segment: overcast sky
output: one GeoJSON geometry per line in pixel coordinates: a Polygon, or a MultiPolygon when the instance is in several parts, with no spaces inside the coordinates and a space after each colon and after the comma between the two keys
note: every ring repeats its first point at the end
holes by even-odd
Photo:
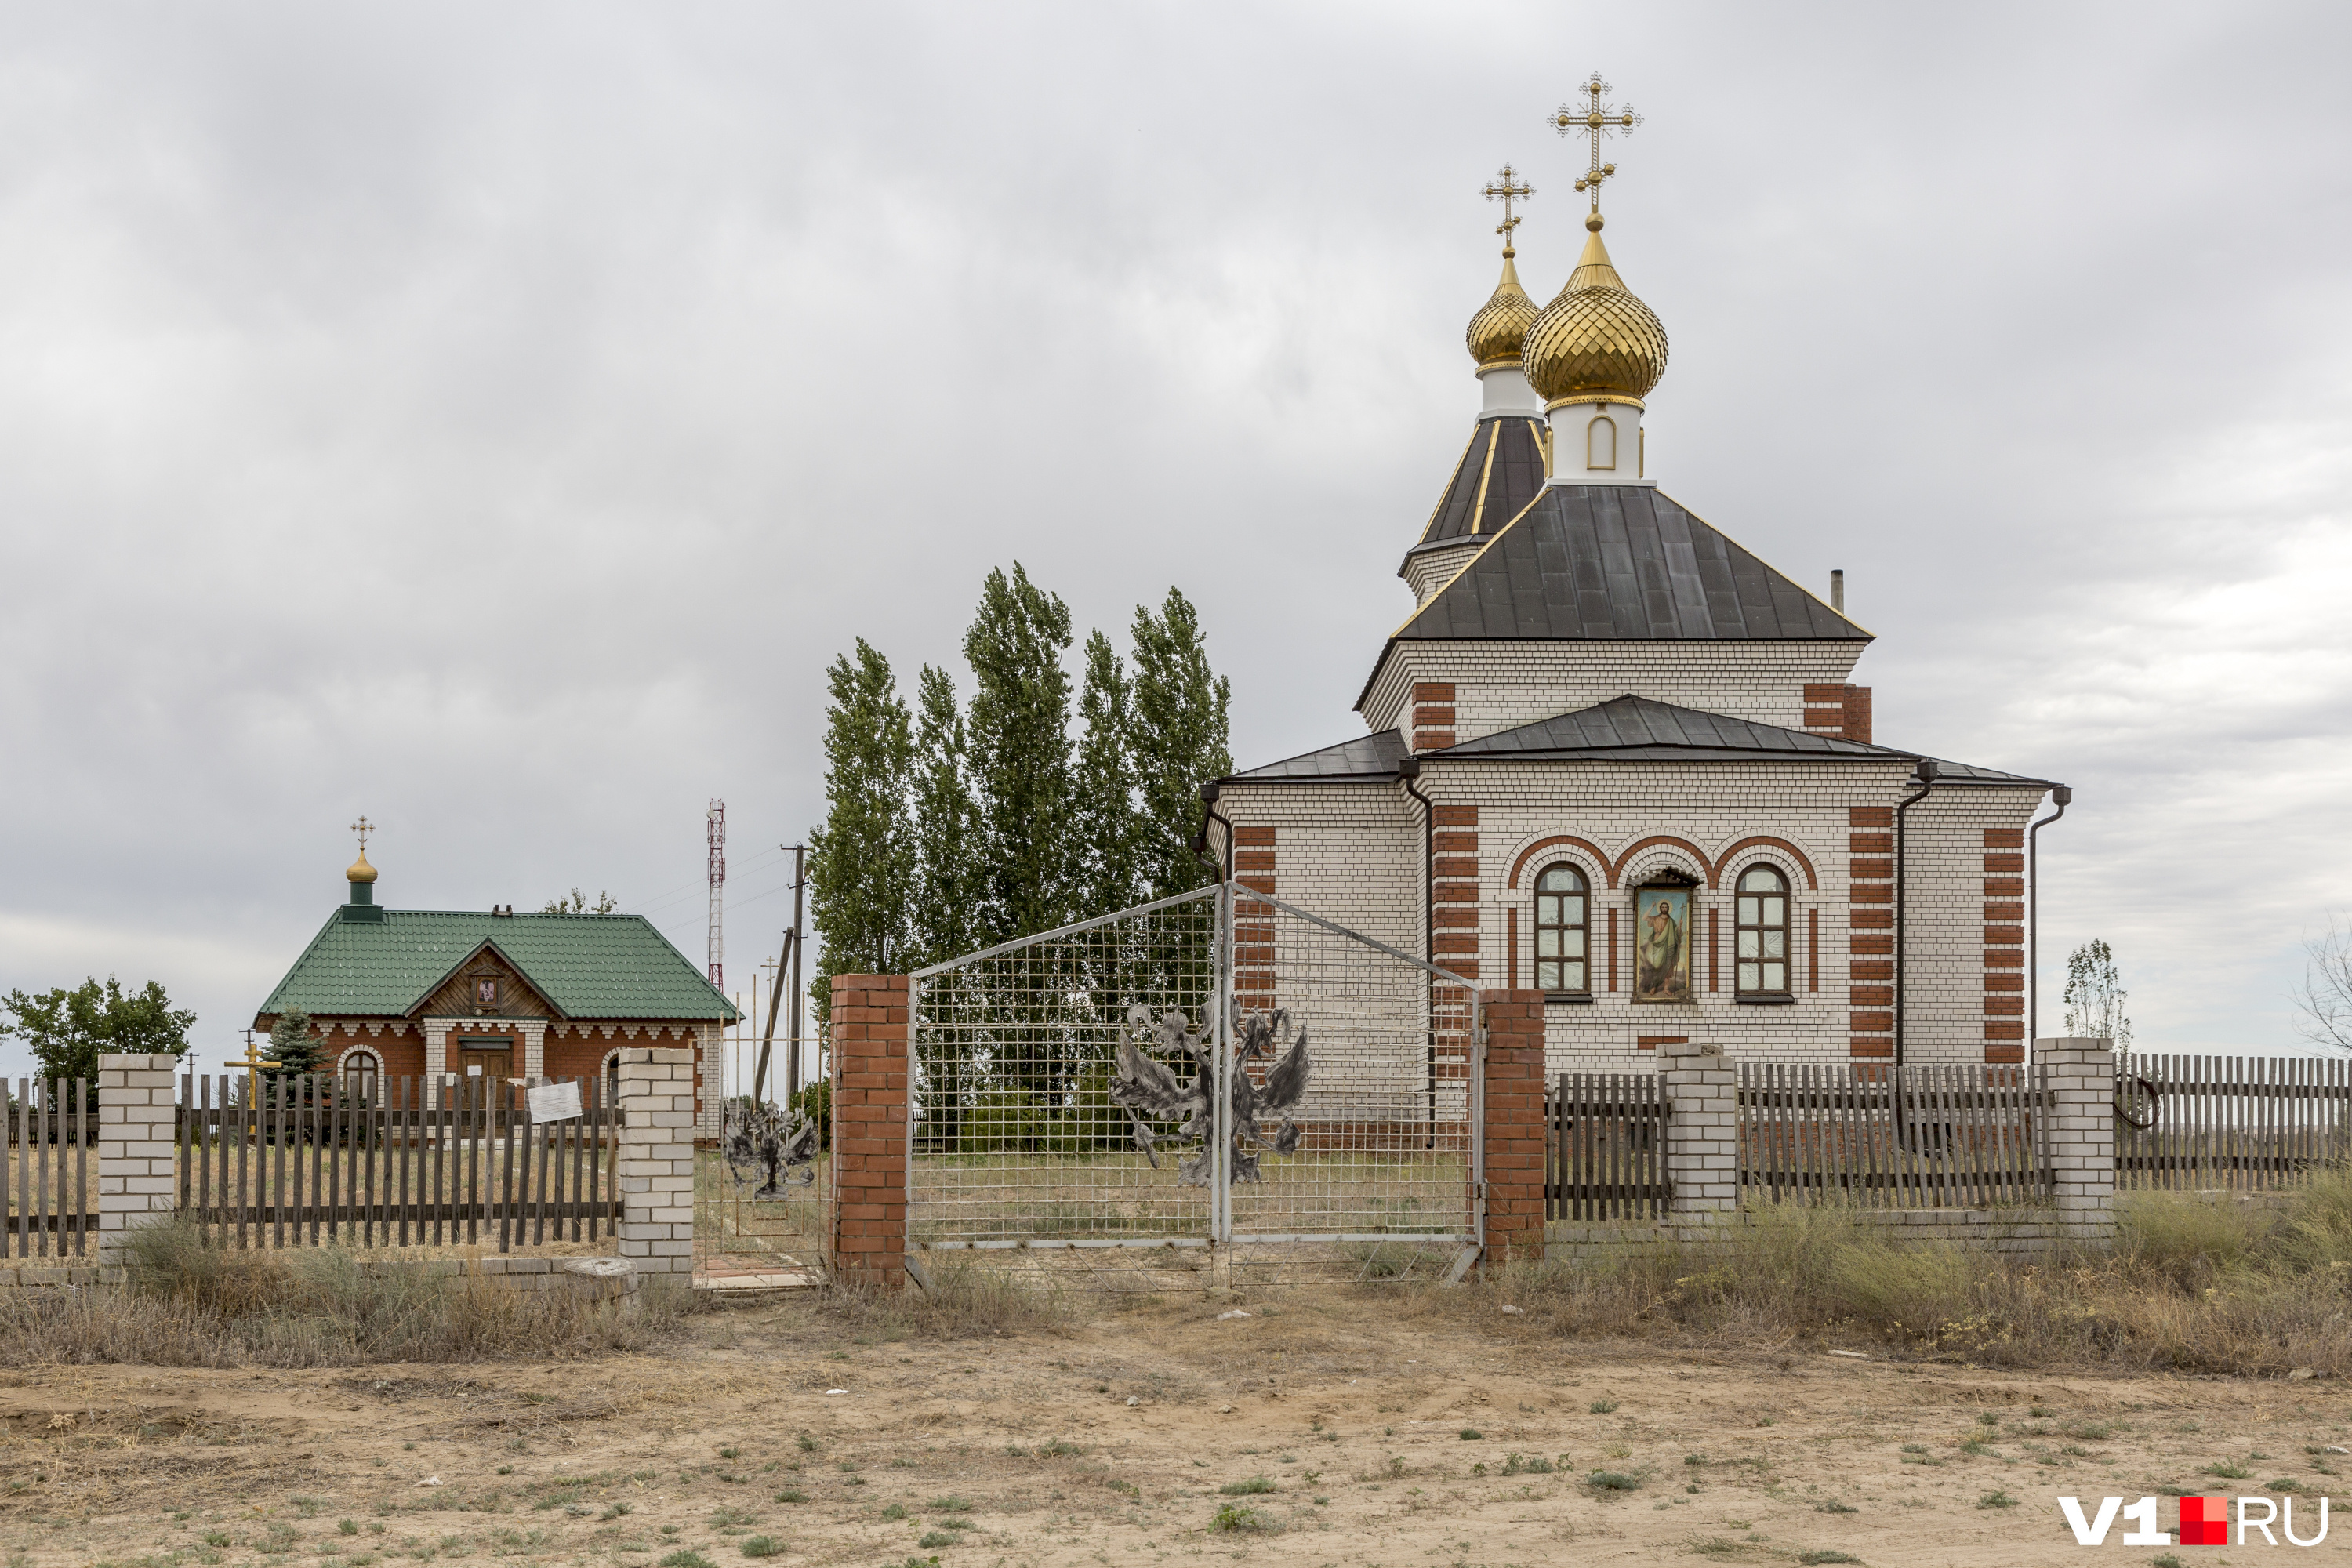
{"type": "Polygon", "coordinates": [[[387,903],[466,909],[607,888],[700,958],[704,803],[724,795],[734,832],[730,977],[746,980],[789,914],[777,853],[820,817],[823,668],[862,633],[901,669],[952,659],[985,571],[1014,561],[1115,635],[1173,583],[1201,605],[1246,765],[1360,733],[1349,704],[1410,595],[1393,575],[1466,437],[1478,397],[1461,330],[1494,284],[1496,214],[1477,190],[1507,157],[1533,175],[1519,268],[1539,300],[1558,289],[1580,242],[1577,150],[1543,120],[1597,66],[1648,121],[1612,152],[1611,249],[1674,342],[1648,420],[1650,468],[1670,494],[1805,584],[1846,568],[1882,742],[2074,783],[2074,812],[2043,836],[2044,977],[2089,936],[2115,942],[2144,1046],[2285,1047],[2303,937],[2352,901],[2349,416],[2352,412],[2352,14],[2326,5],[614,5],[0,6],[0,989],[153,976],[200,1014],[199,1053],[215,1063],[334,903],[365,811],[387,903]]]}

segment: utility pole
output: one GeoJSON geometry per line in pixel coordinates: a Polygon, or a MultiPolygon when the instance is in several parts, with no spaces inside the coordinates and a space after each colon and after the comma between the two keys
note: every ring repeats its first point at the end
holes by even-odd
{"type": "Polygon", "coordinates": [[[790,936],[791,963],[791,992],[794,1006],[788,1044],[787,1070],[789,1092],[796,1095],[803,1084],[802,1023],[804,1014],[802,958],[804,941],[803,922],[805,879],[804,869],[805,846],[790,846],[795,858],[793,921],[790,936]]]}
{"type": "Polygon", "coordinates": [[[805,881],[803,846],[780,846],[794,853],[794,914],[792,927],[784,932],[782,961],[777,963],[767,1020],[754,1077],[754,1099],[764,1104],[772,1047],[789,974],[789,992],[795,1005],[788,1029],[784,1099],[788,1106],[802,1086],[801,1020],[803,1016],[802,974],[803,920],[805,881]]]}
{"type": "Polygon", "coordinates": [[[724,994],[723,965],[724,949],[723,928],[723,904],[726,872],[726,823],[724,800],[712,798],[707,811],[707,830],[709,899],[707,920],[707,977],[712,986],[724,994]]]}

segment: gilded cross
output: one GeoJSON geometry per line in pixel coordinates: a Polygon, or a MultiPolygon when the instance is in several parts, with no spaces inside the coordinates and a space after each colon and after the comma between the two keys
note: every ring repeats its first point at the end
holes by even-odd
{"type": "Polygon", "coordinates": [[[1512,246],[1512,231],[1524,220],[1512,212],[1514,202],[1525,202],[1535,194],[1532,186],[1518,176],[1518,173],[1507,161],[1498,172],[1497,177],[1483,187],[1483,195],[1490,201],[1500,199],[1504,207],[1504,221],[1495,231],[1505,238],[1505,257],[1516,255],[1512,246]]]}
{"type": "Polygon", "coordinates": [[[1562,138],[1581,132],[1589,138],[1589,165],[1587,174],[1575,184],[1577,192],[1591,192],[1591,213],[1598,215],[1599,191],[1603,181],[1616,173],[1613,163],[1602,163],[1600,147],[1603,138],[1621,132],[1628,135],[1643,119],[1628,105],[1609,105],[1602,100],[1613,89],[1595,71],[1588,79],[1581,88],[1587,101],[1581,106],[1564,102],[1549,120],[1562,138]]]}
{"type": "Polygon", "coordinates": [[[351,826],[358,837],[361,852],[363,856],[368,835],[376,829],[374,826],[362,814],[351,826]]]}

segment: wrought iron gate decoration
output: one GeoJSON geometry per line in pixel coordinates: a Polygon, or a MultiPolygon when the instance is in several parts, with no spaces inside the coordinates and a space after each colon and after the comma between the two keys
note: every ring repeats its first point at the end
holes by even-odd
{"type": "Polygon", "coordinates": [[[1391,1278],[1454,1261],[1477,1239],[1478,1104],[1475,988],[1398,950],[1237,884],[1225,883],[993,948],[918,972],[911,977],[908,1242],[911,1253],[943,1252],[1087,1270],[1100,1282],[1153,1285],[1152,1274],[1218,1267],[1391,1278]]]}

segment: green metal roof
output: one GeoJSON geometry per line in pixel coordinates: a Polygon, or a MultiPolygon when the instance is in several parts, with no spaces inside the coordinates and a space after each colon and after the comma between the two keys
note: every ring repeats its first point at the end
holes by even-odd
{"type": "Polygon", "coordinates": [[[383,910],[380,921],[347,921],[339,908],[273,991],[260,1011],[270,1015],[292,1008],[321,1016],[406,1016],[425,1001],[487,942],[568,1018],[736,1020],[735,1007],[643,916],[616,914],[524,914],[497,917],[487,912],[383,910]]]}

